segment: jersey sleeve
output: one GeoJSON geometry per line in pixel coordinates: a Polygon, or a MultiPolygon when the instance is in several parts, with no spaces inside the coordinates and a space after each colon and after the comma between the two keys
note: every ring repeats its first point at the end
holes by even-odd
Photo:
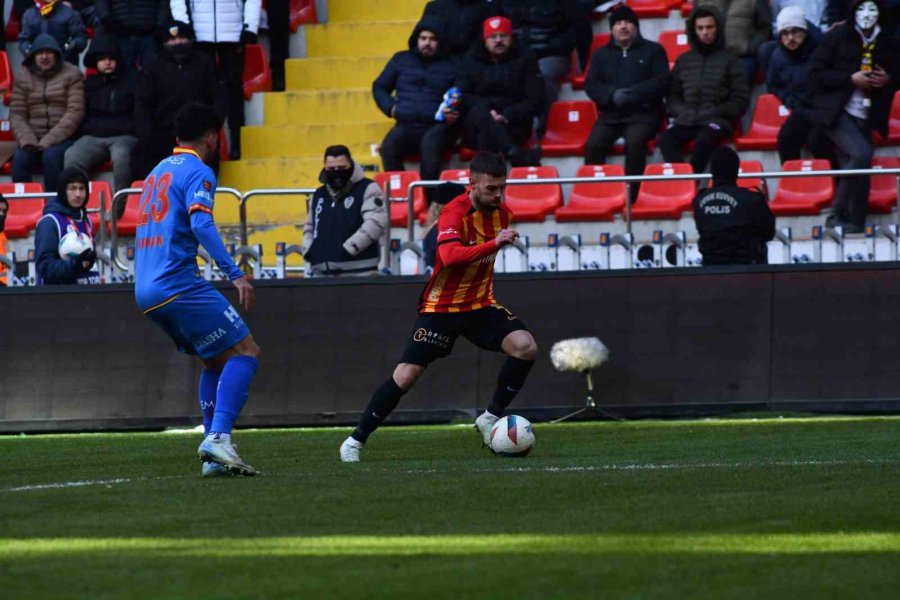
{"type": "Polygon", "coordinates": [[[200,211],[212,215],[214,207],[214,197],[217,186],[217,182],[215,176],[211,170],[207,169],[198,169],[190,175],[186,182],[185,189],[185,200],[188,214],[191,215],[195,212],[200,211]]]}
{"type": "Polygon", "coordinates": [[[463,214],[457,211],[444,211],[438,221],[437,247],[439,256],[444,265],[449,266],[472,263],[485,257],[497,251],[498,247],[495,240],[471,246],[463,245],[463,214]]]}

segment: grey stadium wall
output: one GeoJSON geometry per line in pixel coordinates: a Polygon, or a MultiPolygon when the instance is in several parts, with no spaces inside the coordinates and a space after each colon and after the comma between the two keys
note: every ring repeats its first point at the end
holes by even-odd
{"type": "MultiPolygon", "coordinates": [[[[584,402],[584,383],[580,375],[556,372],[549,359],[550,346],[560,339],[597,335],[610,347],[611,360],[595,372],[596,400],[626,417],[707,415],[764,409],[845,412],[887,412],[900,410],[900,270],[896,264],[685,269],[497,276],[496,297],[526,322],[540,345],[539,360],[513,406],[515,412],[538,419],[561,415],[584,402]]],[[[60,287],[0,289],[0,310],[7,318],[0,335],[0,432],[149,428],[200,422],[196,396],[199,362],[176,352],[169,339],[135,309],[131,285],[112,285],[101,288],[60,287]]],[[[239,425],[267,426],[353,424],[375,388],[391,373],[410,334],[424,278],[384,278],[257,282],[257,308],[246,318],[263,351],[261,366],[239,425]]],[[[402,400],[392,422],[441,421],[473,415],[489,401],[502,356],[478,350],[460,338],[451,356],[430,367],[417,387],[402,400]]],[[[233,290],[224,283],[220,288],[235,302],[233,290]]]]}

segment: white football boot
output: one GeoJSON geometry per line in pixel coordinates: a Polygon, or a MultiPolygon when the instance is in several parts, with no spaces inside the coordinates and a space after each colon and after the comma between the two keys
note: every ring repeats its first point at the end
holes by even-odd
{"type": "Polygon", "coordinates": [[[233,474],[249,476],[257,475],[258,471],[255,468],[243,461],[232,444],[224,439],[217,439],[208,437],[200,445],[198,449],[198,455],[201,461],[212,462],[217,463],[233,474]]]}
{"type": "Polygon", "coordinates": [[[208,461],[202,461],[201,474],[205,478],[218,477],[224,477],[232,475],[225,467],[217,463],[208,461]]]}
{"type": "Polygon", "coordinates": [[[484,446],[491,448],[491,430],[500,418],[486,411],[482,415],[477,418],[475,422],[475,428],[482,434],[484,446]]]}
{"type": "Polygon", "coordinates": [[[356,440],[351,435],[340,445],[340,457],[342,462],[360,462],[360,451],[364,448],[364,444],[356,440]]]}

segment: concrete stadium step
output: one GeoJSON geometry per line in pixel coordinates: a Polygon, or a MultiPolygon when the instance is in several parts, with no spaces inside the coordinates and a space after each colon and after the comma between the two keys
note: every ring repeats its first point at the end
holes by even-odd
{"type": "Polygon", "coordinates": [[[291,91],[329,89],[342,89],[370,87],[375,78],[381,73],[391,56],[369,56],[356,58],[350,57],[340,57],[297,59],[290,59],[286,61],[286,88],[291,91]]]}
{"type": "Polygon", "coordinates": [[[393,55],[395,52],[408,49],[408,40],[416,24],[414,20],[367,22],[349,23],[332,23],[310,26],[306,32],[307,54],[310,58],[344,56],[355,57],[393,55]]]}
{"type": "Polygon", "coordinates": [[[367,120],[376,121],[380,119],[389,120],[376,106],[370,87],[362,88],[295,91],[264,95],[264,117],[266,126],[276,126],[329,121],[338,122],[367,120]]]}
{"type": "Polygon", "coordinates": [[[243,156],[249,159],[264,158],[319,156],[326,146],[337,144],[367,148],[374,144],[379,144],[392,126],[392,121],[385,119],[377,121],[339,122],[325,122],[296,125],[246,127],[242,129],[243,156]]]}
{"type": "MultiPolygon", "coordinates": [[[[238,161],[227,161],[220,164],[219,185],[225,187],[231,187],[244,191],[262,188],[306,188],[319,186],[318,176],[323,166],[323,153],[327,145],[323,145],[307,156],[246,159],[238,161]]],[[[367,168],[380,167],[380,157],[372,155],[369,146],[349,146],[355,161],[367,168]]],[[[219,210],[217,202],[217,214],[219,210]]]]}
{"type": "Polygon", "coordinates": [[[353,2],[349,0],[341,0],[334,2],[329,2],[328,11],[328,23],[361,22],[368,22],[400,19],[407,20],[417,20],[422,14],[426,0],[383,0],[373,1],[369,0],[353,2]]]}

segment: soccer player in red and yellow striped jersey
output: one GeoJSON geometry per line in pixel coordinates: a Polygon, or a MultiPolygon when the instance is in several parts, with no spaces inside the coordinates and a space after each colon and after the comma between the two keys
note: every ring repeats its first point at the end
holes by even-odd
{"type": "Polygon", "coordinates": [[[485,412],[476,419],[475,425],[488,448],[491,429],[522,386],[536,358],[537,346],[534,338],[521,320],[496,302],[493,293],[493,266],[498,250],[518,239],[518,233],[509,226],[512,215],[503,203],[507,174],[506,162],[498,153],[480,152],[470,163],[470,189],[447,204],[438,220],[437,251],[434,271],[420,298],[419,315],[402,357],[391,377],[375,391],[356,429],[341,445],[340,456],[343,462],[356,462],[369,436],[396,407],[400,399],[415,383],[430,363],[449,354],[457,337],[463,336],[482,349],[508,354],[499,374],[493,397],[485,412]]]}

